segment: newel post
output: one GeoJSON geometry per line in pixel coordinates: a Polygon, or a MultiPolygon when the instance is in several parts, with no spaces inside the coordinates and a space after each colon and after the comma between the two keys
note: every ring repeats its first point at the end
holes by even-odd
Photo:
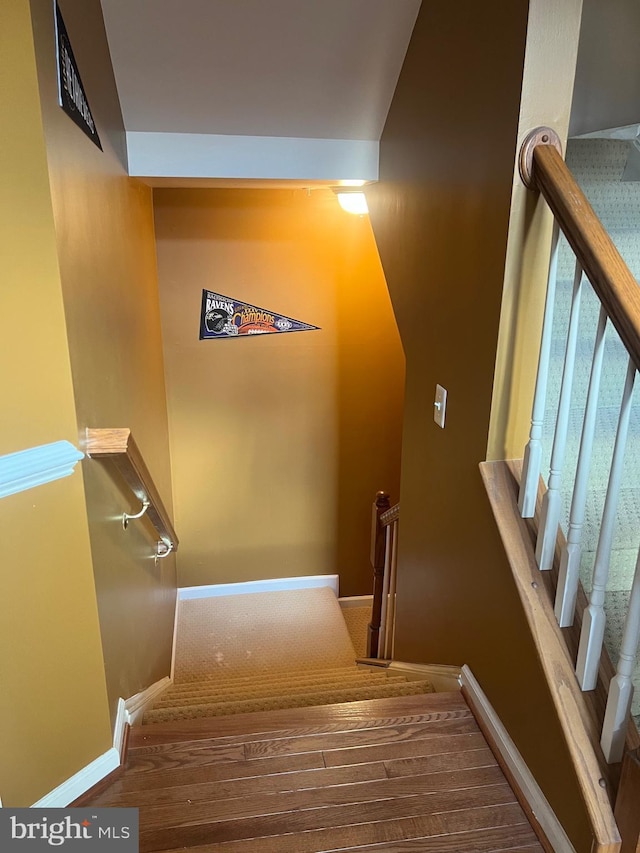
{"type": "Polygon", "coordinates": [[[379,649],[379,638],[382,610],[385,561],[385,544],[386,536],[385,529],[380,522],[380,516],[390,508],[390,498],[386,492],[378,491],[372,506],[371,551],[371,562],[373,569],[373,600],[371,621],[368,628],[367,651],[367,656],[373,658],[378,657],[379,649]]]}

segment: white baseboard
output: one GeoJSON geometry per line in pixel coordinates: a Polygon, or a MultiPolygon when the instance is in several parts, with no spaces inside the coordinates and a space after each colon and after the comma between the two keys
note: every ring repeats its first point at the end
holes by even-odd
{"type": "Polygon", "coordinates": [[[389,664],[388,672],[403,675],[409,680],[430,680],[436,692],[460,691],[460,677],[461,671],[460,667],[448,665],[428,664],[420,664],[397,661],[393,661],[389,664]]]}
{"type": "Polygon", "coordinates": [[[561,824],[507,731],[468,666],[464,665],[461,670],[460,683],[473,702],[476,713],[485,727],[491,734],[501,757],[530,807],[555,853],[575,853],[575,849],[572,845],[561,824]]]}
{"type": "Polygon", "coordinates": [[[170,677],[166,676],[153,684],[144,690],[126,700],[124,704],[127,716],[127,722],[131,725],[135,725],[140,720],[148,706],[152,703],[171,685],[172,681],[170,677]]]}
{"type": "Polygon", "coordinates": [[[130,697],[126,700],[119,698],[114,731],[114,748],[122,755],[124,744],[124,738],[127,725],[135,725],[141,718],[148,707],[171,685],[172,681],[171,677],[164,677],[144,690],[130,697]]]}
{"type": "Polygon", "coordinates": [[[327,586],[331,587],[337,598],[339,591],[339,580],[338,575],[319,575],[312,576],[274,579],[225,584],[198,586],[181,588],[177,591],[179,600],[184,600],[222,596],[253,593],[322,587],[327,586]]]}
{"type": "Polygon", "coordinates": [[[360,607],[371,606],[373,601],[373,595],[359,595],[361,596],[342,597],[338,599],[341,607],[344,608],[360,607]]]}
{"type": "Polygon", "coordinates": [[[126,700],[119,698],[118,703],[114,731],[112,748],[79,771],[59,786],[35,803],[31,807],[46,808],[64,808],[81,796],[121,765],[126,725],[133,725],[139,720],[148,706],[172,683],[170,677],[165,677],[139,693],[126,700]]]}
{"type": "Polygon", "coordinates": [[[120,766],[120,754],[118,750],[112,747],[48,794],[33,804],[32,808],[64,808],[83,794],[120,766]]]}
{"type": "Polygon", "coordinates": [[[129,722],[129,715],[126,708],[126,704],[124,699],[120,698],[118,702],[116,718],[114,726],[113,743],[113,748],[117,750],[120,757],[120,763],[122,763],[126,726],[129,722]]]}

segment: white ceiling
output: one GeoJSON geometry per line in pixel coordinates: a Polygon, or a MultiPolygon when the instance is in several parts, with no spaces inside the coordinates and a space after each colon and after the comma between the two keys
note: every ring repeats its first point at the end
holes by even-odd
{"type": "Polygon", "coordinates": [[[101,0],[125,126],[138,139],[153,140],[158,133],[338,140],[379,140],[421,0],[101,0]]]}

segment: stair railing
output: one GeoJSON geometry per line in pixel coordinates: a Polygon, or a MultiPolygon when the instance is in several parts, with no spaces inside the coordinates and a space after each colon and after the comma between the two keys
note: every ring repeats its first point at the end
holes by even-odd
{"type": "Polygon", "coordinates": [[[389,659],[393,657],[395,626],[397,563],[398,529],[400,505],[390,506],[389,495],[381,491],[376,494],[372,509],[371,559],[374,574],[372,616],[368,627],[367,650],[367,657],[389,659]]]}
{"type": "Polygon", "coordinates": [[[124,512],[122,518],[123,527],[127,528],[129,521],[146,515],[160,537],[155,550],[155,560],[162,559],[178,548],[179,541],[171,520],[139,449],[133,438],[130,428],[118,429],[86,429],[86,453],[90,458],[110,461],[117,470],[132,492],[141,503],[141,511],[134,515],[124,512]]]}
{"type": "MultiPolygon", "coordinates": [[[[525,185],[540,192],[556,217],[530,436],[524,459],[519,506],[523,518],[534,516],[542,458],[541,442],[551,344],[559,230],[563,232],[576,257],[573,288],[558,409],[548,481],[539,520],[536,557],[540,570],[551,569],[558,535],[561,510],[560,489],[567,438],[581,295],[586,280],[590,283],[602,306],[594,339],[594,348],[566,541],[562,549],[554,610],[561,628],[573,624],[580,579],[581,544],[587,500],[587,489],[596,423],[596,414],[606,332],[609,322],[615,327],[628,354],[628,367],[621,399],[620,412],[593,573],[592,589],[588,605],[583,614],[576,673],[583,691],[595,689],[603,646],[605,622],[604,600],[611,556],[613,536],[635,376],[640,365],[640,288],[562,158],[560,142],[553,129],[539,128],[529,134],[520,152],[520,172],[525,185]]],[[[600,744],[609,763],[622,761],[633,690],[631,679],[640,637],[640,556],[638,557],[616,675],[611,679],[600,744]]]]}

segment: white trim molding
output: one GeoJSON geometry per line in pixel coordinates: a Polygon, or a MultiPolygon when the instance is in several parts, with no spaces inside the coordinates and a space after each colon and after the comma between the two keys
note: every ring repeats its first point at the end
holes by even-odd
{"type": "Polygon", "coordinates": [[[64,808],[84,794],[116,769],[122,764],[125,735],[127,725],[133,725],[140,719],[149,705],[172,683],[170,677],[165,677],[144,690],[126,700],[119,698],[114,729],[112,748],[83,768],[59,786],[32,805],[32,808],[64,808]]]}
{"type": "Polygon", "coordinates": [[[121,698],[119,699],[114,731],[114,747],[122,755],[124,744],[124,739],[127,725],[135,725],[140,721],[146,710],[172,683],[172,678],[166,676],[138,693],[125,700],[121,698]]]}
{"type": "Polygon", "coordinates": [[[0,456],[0,498],[10,495],[71,475],[78,461],[84,458],[84,454],[68,441],[62,440],[55,442],[0,456]]]}
{"type": "Polygon", "coordinates": [[[460,667],[450,665],[428,664],[420,664],[398,661],[393,661],[389,664],[388,672],[403,675],[410,681],[417,680],[429,680],[437,692],[460,691],[460,677],[461,671],[460,667]]]}
{"type": "Polygon", "coordinates": [[[338,575],[318,575],[312,576],[274,579],[214,585],[198,586],[182,588],[178,589],[178,600],[184,600],[242,594],[314,588],[327,586],[333,589],[334,593],[338,597],[338,575]]]}
{"type": "Polygon", "coordinates": [[[78,798],[120,766],[120,754],[118,750],[112,747],[45,796],[32,805],[32,808],[64,808],[78,798]]]}
{"type": "Polygon", "coordinates": [[[140,721],[146,710],[172,683],[172,678],[166,676],[138,693],[126,699],[119,698],[114,730],[113,746],[121,757],[122,763],[126,730],[127,726],[135,725],[140,721]]]}
{"type": "Polygon", "coordinates": [[[575,850],[557,817],[517,748],[487,697],[467,665],[461,668],[460,683],[462,688],[468,695],[473,704],[473,711],[491,735],[503,761],[530,808],[555,853],[575,853],[575,850]]]}
{"type": "Polygon", "coordinates": [[[127,715],[126,722],[131,725],[135,725],[140,720],[148,706],[158,699],[158,698],[172,683],[171,677],[165,676],[144,690],[131,697],[124,702],[125,710],[127,715]]]}
{"type": "Polygon", "coordinates": [[[129,715],[126,709],[126,704],[124,699],[120,698],[118,702],[113,738],[113,747],[117,750],[120,757],[120,764],[122,764],[124,759],[123,752],[125,739],[126,727],[129,722],[129,715]]]}

